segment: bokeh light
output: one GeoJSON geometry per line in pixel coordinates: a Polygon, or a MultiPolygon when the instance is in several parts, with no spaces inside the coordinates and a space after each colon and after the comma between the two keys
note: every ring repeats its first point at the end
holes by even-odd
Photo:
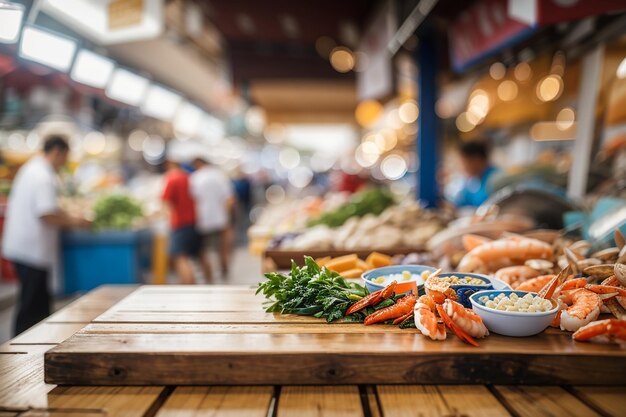
{"type": "Polygon", "coordinates": [[[506,68],[502,63],[498,62],[491,64],[489,71],[490,76],[495,80],[501,80],[506,74],[506,68]]]}
{"type": "Polygon", "coordinates": [[[292,148],[283,148],[279,153],[279,162],[284,168],[288,169],[292,169],[296,167],[300,164],[300,154],[296,149],[292,148]]]}
{"type": "Polygon", "coordinates": [[[563,82],[562,78],[558,75],[553,74],[545,77],[538,83],[537,88],[537,95],[540,100],[546,102],[553,101],[559,98],[562,93],[563,87],[563,82]]]}
{"type": "Polygon", "coordinates": [[[464,132],[464,133],[469,132],[474,129],[476,125],[468,120],[467,114],[468,113],[464,112],[460,114],[459,114],[456,119],[456,126],[459,131],[464,132]]]}
{"type": "Polygon", "coordinates": [[[358,123],[363,127],[369,127],[375,124],[381,116],[383,112],[383,107],[378,101],[374,100],[365,100],[358,104],[355,110],[355,117],[358,123]]]}
{"type": "Polygon", "coordinates": [[[139,152],[143,150],[143,146],[144,142],[148,137],[148,135],[145,131],[141,130],[134,130],[129,134],[128,141],[129,146],[133,151],[139,152]]]}
{"type": "Polygon", "coordinates": [[[393,154],[385,157],[381,163],[381,170],[386,179],[392,180],[396,180],[402,177],[406,174],[407,170],[407,164],[404,158],[398,155],[393,154]]]}
{"type": "Polygon", "coordinates": [[[342,73],[346,73],[353,69],[355,64],[355,60],[351,50],[345,47],[336,47],[331,51],[330,58],[330,62],[333,68],[337,71],[342,73]]]}
{"type": "Polygon", "coordinates": [[[86,153],[93,155],[97,155],[103,152],[106,146],[106,141],[105,137],[101,132],[97,131],[93,131],[86,134],[83,141],[83,147],[86,153]]]}
{"type": "Polygon", "coordinates": [[[282,186],[277,184],[273,184],[266,189],[265,196],[267,201],[271,204],[279,204],[283,202],[285,198],[285,191],[282,186]]]}
{"type": "Polygon", "coordinates": [[[501,82],[498,86],[497,90],[497,94],[499,99],[506,102],[514,100],[518,95],[518,86],[514,81],[510,80],[506,80],[501,82]]]}
{"type": "Polygon", "coordinates": [[[313,177],[313,172],[309,167],[303,166],[298,166],[288,172],[288,181],[295,187],[299,188],[303,188],[307,186],[311,181],[313,177]]]}
{"type": "Polygon", "coordinates": [[[569,107],[566,107],[559,111],[556,118],[556,125],[558,129],[563,131],[568,129],[573,126],[575,119],[575,113],[573,109],[569,107]]]}
{"type": "Polygon", "coordinates": [[[256,135],[260,135],[265,128],[266,124],[266,114],[264,109],[259,106],[251,106],[245,113],[244,121],[246,128],[251,134],[256,135]]]}
{"type": "Polygon", "coordinates": [[[522,82],[530,80],[532,76],[532,69],[530,65],[526,62],[521,62],[515,67],[514,72],[514,76],[517,80],[522,82]]]}
{"type": "Polygon", "coordinates": [[[317,52],[321,57],[325,59],[329,59],[330,54],[333,49],[336,45],[335,41],[331,38],[327,36],[322,36],[316,39],[315,46],[317,52]]]}
{"type": "Polygon", "coordinates": [[[417,119],[419,115],[419,110],[417,104],[414,100],[410,100],[401,104],[398,110],[399,112],[399,116],[402,122],[407,123],[414,123],[417,119]]]}

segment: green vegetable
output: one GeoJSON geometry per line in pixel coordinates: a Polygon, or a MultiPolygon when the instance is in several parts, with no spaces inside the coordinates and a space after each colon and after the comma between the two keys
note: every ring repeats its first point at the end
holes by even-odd
{"type": "Polygon", "coordinates": [[[381,188],[373,188],[373,189],[362,192],[356,194],[347,202],[333,210],[324,213],[318,217],[309,221],[307,225],[310,227],[317,225],[326,225],[332,228],[341,226],[350,218],[354,216],[360,217],[370,213],[377,215],[381,213],[395,202],[393,196],[387,189],[381,188]]]}
{"type": "Polygon", "coordinates": [[[136,200],[128,196],[119,194],[112,194],[99,198],[94,205],[93,210],[95,216],[93,226],[95,230],[111,229],[120,230],[126,230],[131,228],[135,220],[143,216],[142,206],[136,200]]]}
{"type": "Polygon", "coordinates": [[[401,323],[399,327],[402,329],[412,328],[416,328],[414,317],[410,317],[401,323]]]}
{"type": "MultiPolygon", "coordinates": [[[[265,273],[266,281],[260,283],[256,293],[262,293],[268,300],[266,311],[304,315],[312,315],[320,318],[324,318],[330,323],[343,317],[349,306],[355,303],[355,298],[359,299],[369,294],[367,289],[355,283],[346,281],[337,273],[324,268],[320,268],[311,257],[304,256],[305,265],[299,268],[292,259],[291,273],[287,275],[276,273],[265,273]]],[[[373,311],[367,308],[366,311],[353,314],[344,319],[348,322],[363,321],[365,315],[373,311]]]]}

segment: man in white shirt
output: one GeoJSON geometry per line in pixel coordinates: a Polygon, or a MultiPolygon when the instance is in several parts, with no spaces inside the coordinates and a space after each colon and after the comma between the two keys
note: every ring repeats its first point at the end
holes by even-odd
{"type": "Polygon", "coordinates": [[[67,161],[69,150],[68,143],[61,136],[51,136],[46,140],[42,154],[32,158],[20,168],[13,182],[8,201],[2,247],[3,255],[12,262],[20,282],[20,291],[15,326],[15,334],[19,334],[48,316],[50,312],[50,295],[48,285],[48,277],[58,255],[58,230],[62,227],[85,227],[89,225],[88,221],[71,217],[58,207],[57,198],[58,179],[56,173],[67,161]]]}
{"type": "Polygon", "coordinates": [[[225,278],[228,274],[228,269],[232,238],[232,231],[230,226],[231,213],[234,202],[232,185],[229,178],[219,169],[211,165],[204,158],[197,158],[192,162],[195,169],[190,178],[191,193],[196,203],[196,227],[202,238],[204,247],[200,258],[203,272],[208,283],[212,280],[212,272],[207,249],[214,238],[219,237],[219,251],[222,275],[225,278]]]}

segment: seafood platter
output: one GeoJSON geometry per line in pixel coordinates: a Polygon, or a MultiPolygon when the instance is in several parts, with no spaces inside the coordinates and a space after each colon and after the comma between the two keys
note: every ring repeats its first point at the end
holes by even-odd
{"type": "Polygon", "coordinates": [[[464,236],[465,253],[450,272],[427,265],[393,265],[394,258],[378,253],[362,258],[355,254],[336,258],[304,258],[299,266],[294,261],[289,271],[269,272],[257,287],[167,287],[143,286],[88,324],[85,328],[45,354],[45,378],[48,383],[76,385],[329,384],[499,384],[533,385],[558,384],[609,385],[626,383],[626,240],[618,230],[612,247],[597,250],[585,241],[573,241],[559,233],[507,234],[493,239],[475,235],[464,236]]]}

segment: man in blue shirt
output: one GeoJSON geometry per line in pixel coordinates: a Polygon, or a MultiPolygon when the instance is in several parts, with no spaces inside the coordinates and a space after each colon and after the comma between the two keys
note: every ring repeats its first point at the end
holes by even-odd
{"type": "Polygon", "coordinates": [[[462,167],[466,177],[460,190],[453,199],[453,203],[458,207],[476,207],[482,204],[489,196],[489,183],[492,175],[498,170],[489,163],[489,153],[487,144],[482,141],[470,141],[462,143],[459,147],[459,150],[462,167]]]}

